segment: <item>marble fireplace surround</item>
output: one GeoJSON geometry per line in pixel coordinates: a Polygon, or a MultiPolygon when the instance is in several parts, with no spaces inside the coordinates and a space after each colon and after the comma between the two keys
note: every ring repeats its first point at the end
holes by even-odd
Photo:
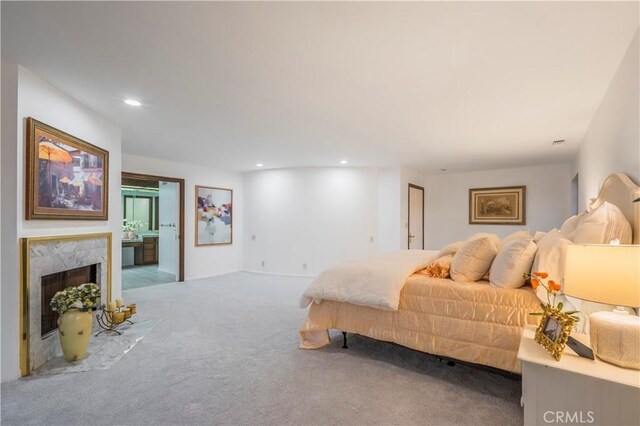
{"type": "Polygon", "coordinates": [[[43,364],[61,354],[57,332],[41,337],[41,277],[47,275],[97,263],[97,281],[101,288],[102,304],[111,299],[111,267],[112,233],[89,234],[21,238],[21,285],[20,304],[21,316],[20,320],[21,336],[20,354],[22,375],[26,376],[43,364]]]}

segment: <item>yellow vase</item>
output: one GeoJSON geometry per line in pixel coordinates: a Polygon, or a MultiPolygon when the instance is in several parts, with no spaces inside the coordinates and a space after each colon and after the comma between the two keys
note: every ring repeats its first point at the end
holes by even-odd
{"type": "Polygon", "coordinates": [[[77,309],[70,309],[60,316],[58,320],[59,334],[60,342],[65,359],[70,362],[85,358],[89,341],[91,336],[93,316],[91,311],[80,311],[77,309]]]}

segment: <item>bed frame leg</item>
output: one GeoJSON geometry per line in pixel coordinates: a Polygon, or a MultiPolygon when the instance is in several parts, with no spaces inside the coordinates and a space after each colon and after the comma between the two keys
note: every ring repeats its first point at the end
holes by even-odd
{"type": "MultiPolygon", "coordinates": [[[[456,365],[454,361],[448,360],[447,361],[446,365],[452,367],[456,365]]],[[[444,359],[442,357],[436,356],[436,359],[439,361],[437,362],[442,362],[444,359]]]]}
{"type": "Polygon", "coordinates": [[[343,336],[343,344],[342,348],[344,349],[348,349],[347,342],[347,332],[342,332],[343,336]]]}

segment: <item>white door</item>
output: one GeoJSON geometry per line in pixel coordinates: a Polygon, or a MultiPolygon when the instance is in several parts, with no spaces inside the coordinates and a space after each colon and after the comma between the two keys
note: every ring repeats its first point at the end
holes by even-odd
{"type": "Polygon", "coordinates": [[[408,209],[409,213],[408,228],[408,249],[424,249],[424,188],[409,183],[408,209]]]}
{"type": "Polygon", "coordinates": [[[158,215],[159,221],[159,263],[158,270],[172,274],[177,275],[179,260],[179,243],[178,239],[179,219],[178,184],[174,182],[161,182],[159,184],[159,211],[158,215]]]}

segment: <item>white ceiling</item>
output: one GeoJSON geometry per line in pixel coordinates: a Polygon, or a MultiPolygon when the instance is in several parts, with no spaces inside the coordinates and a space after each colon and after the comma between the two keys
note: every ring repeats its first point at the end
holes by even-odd
{"type": "Polygon", "coordinates": [[[2,58],[20,63],[121,127],[125,152],[243,171],[255,169],[255,162],[263,162],[265,167],[332,166],[345,157],[354,166],[411,166],[430,172],[445,168],[452,170],[470,170],[569,161],[573,156],[639,24],[638,2],[430,3],[180,3],[152,2],[130,3],[14,3],[2,2],[2,58]],[[122,103],[129,96],[144,104],[137,110],[122,103]],[[551,148],[554,139],[566,139],[565,148],[551,148]]]}

